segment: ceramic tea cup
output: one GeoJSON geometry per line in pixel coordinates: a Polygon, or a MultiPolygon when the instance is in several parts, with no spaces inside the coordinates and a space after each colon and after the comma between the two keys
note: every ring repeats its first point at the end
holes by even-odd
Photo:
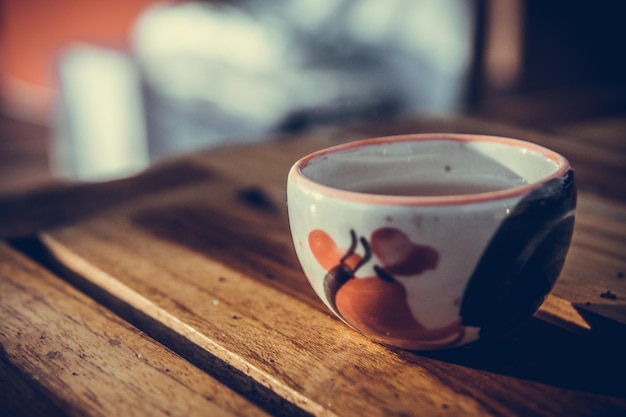
{"type": "Polygon", "coordinates": [[[535,144],[510,138],[457,134],[415,134],[357,141],[318,151],[297,161],[290,171],[287,184],[289,221],[296,253],[306,276],[316,293],[333,313],[351,327],[381,343],[411,350],[443,349],[463,345],[487,336],[501,333],[535,312],[551,290],[563,266],[573,230],[576,193],[573,171],[565,157],[535,144]]]}

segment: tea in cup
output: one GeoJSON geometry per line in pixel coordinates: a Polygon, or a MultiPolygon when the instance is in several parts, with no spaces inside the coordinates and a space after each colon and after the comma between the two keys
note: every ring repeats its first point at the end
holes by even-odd
{"type": "Polygon", "coordinates": [[[573,232],[576,192],[573,170],[564,157],[542,146],[517,139],[477,135],[436,133],[384,137],[351,142],[315,152],[297,161],[289,172],[287,188],[289,220],[296,254],[307,278],[316,293],[329,309],[346,324],[380,343],[412,350],[444,349],[463,345],[491,335],[500,334],[534,313],[554,286],[563,266],[573,232]]]}

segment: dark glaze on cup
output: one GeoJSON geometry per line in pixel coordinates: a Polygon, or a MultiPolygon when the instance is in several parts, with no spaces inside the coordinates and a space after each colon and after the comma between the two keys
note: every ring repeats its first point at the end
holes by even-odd
{"type": "Polygon", "coordinates": [[[553,286],[562,269],[574,226],[574,211],[576,204],[576,190],[573,171],[569,170],[564,177],[553,179],[543,184],[517,204],[510,216],[505,219],[491,240],[473,273],[465,290],[460,312],[464,325],[480,327],[481,337],[502,333],[523,319],[532,315],[541,304],[553,286]]]}

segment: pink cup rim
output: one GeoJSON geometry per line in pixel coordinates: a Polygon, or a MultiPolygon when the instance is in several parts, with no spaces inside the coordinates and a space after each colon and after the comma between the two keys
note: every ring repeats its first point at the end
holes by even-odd
{"type": "Polygon", "coordinates": [[[459,205],[501,200],[525,195],[542,184],[550,180],[563,177],[571,168],[568,160],[557,152],[535,143],[519,139],[500,136],[473,134],[449,133],[421,133],[378,137],[358,140],[337,145],[310,153],[297,161],[292,167],[289,173],[288,180],[292,183],[324,196],[355,202],[382,205],[412,205],[419,206],[442,205],[459,205]],[[302,171],[317,159],[329,154],[348,150],[363,146],[368,146],[394,142],[431,141],[437,140],[452,140],[468,142],[488,142],[497,143],[524,148],[542,155],[555,163],[557,169],[551,174],[535,182],[501,190],[468,194],[427,196],[414,196],[375,194],[341,189],[319,183],[310,179],[302,171]]]}

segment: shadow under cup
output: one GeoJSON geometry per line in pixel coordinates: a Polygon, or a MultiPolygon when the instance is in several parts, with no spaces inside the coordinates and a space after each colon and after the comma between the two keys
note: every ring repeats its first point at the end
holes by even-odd
{"type": "Polygon", "coordinates": [[[344,144],[308,155],[293,165],[288,177],[288,202],[290,226],[297,255],[307,278],[322,301],[345,323],[379,342],[408,349],[422,350],[447,348],[468,343],[489,335],[499,334],[535,312],[552,288],[563,266],[573,230],[576,195],[573,172],[565,159],[554,152],[534,144],[513,139],[474,135],[444,134],[421,134],[371,139],[344,144]]]}

